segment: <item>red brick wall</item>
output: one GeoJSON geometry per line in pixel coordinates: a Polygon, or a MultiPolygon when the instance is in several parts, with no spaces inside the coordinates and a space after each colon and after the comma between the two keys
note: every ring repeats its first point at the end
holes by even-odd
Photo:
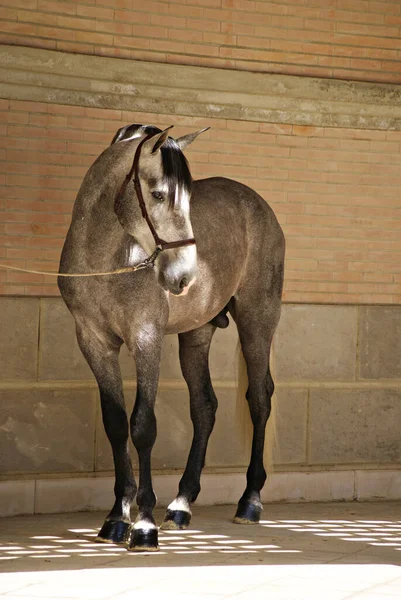
{"type": "Polygon", "coordinates": [[[143,60],[267,72],[397,83],[401,82],[401,3],[397,0],[282,0],[275,2],[264,0],[88,0],[84,2],[68,0],[0,0],[0,43],[25,45],[71,52],[128,58],[143,60]]]}
{"type": "MultiPolygon", "coordinates": [[[[241,180],[259,191],[274,208],[285,231],[288,246],[286,272],[285,297],[286,301],[345,303],[401,303],[401,236],[400,199],[401,180],[400,159],[401,132],[370,131],[330,128],[320,128],[174,116],[161,116],[120,111],[3,100],[0,104],[0,179],[1,187],[0,261],[24,267],[56,269],[76,193],[86,171],[97,155],[109,144],[114,133],[121,125],[133,122],[153,123],[162,126],[175,123],[174,136],[208,125],[213,128],[194,143],[188,154],[194,177],[222,175],[241,180]]],[[[48,295],[58,293],[52,279],[40,276],[0,271],[0,293],[14,295],[48,295]]]]}

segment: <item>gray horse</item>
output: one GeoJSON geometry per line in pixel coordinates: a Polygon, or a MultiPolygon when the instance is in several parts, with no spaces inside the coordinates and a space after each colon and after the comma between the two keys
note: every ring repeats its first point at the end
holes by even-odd
{"type": "Polygon", "coordinates": [[[246,488],[239,502],[234,520],[238,523],[258,523],[262,508],[259,494],[267,478],[263,462],[266,423],[269,417],[274,386],[269,367],[270,344],[280,316],[285,244],[283,233],[271,208],[255,191],[231,179],[215,178],[193,181],[182,151],[201,131],[175,140],[156,127],[135,124],[120,129],[109,146],[90,168],[78,193],[61,258],[60,273],[88,273],[107,272],[139,264],[149,267],[134,272],[86,277],[58,277],[60,293],[75,320],[78,343],[98,383],[104,427],[112,448],[115,468],[115,502],[96,540],[109,543],[127,543],[130,551],[154,551],[158,549],[158,529],[152,515],[156,500],[151,480],[151,453],[156,437],[155,403],[164,334],[178,334],[180,363],[190,396],[190,410],[194,434],[189,456],[176,499],[168,507],[162,528],[179,529],[188,527],[191,517],[191,505],[200,493],[200,478],[208,442],[214,424],[217,401],[211,382],[208,364],[209,349],[215,329],[228,325],[227,311],[231,314],[237,326],[248,377],[247,399],[253,426],[252,448],[246,488]],[[137,389],[134,410],[128,422],[118,357],[122,343],[127,345],[136,363],[137,389]],[[129,452],[129,432],[139,455],[139,487],[135,482],[129,452]],[[131,525],[130,509],[136,495],[139,515],[131,525]]]}

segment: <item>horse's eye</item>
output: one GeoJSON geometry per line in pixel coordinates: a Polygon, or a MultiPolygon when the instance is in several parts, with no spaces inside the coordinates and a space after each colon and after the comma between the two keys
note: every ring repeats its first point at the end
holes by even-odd
{"type": "Polygon", "coordinates": [[[158,191],[153,191],[152,193],[152,197],[156,200],[160,202],[163,202],[164,198],[162,193],[158,191]]]}

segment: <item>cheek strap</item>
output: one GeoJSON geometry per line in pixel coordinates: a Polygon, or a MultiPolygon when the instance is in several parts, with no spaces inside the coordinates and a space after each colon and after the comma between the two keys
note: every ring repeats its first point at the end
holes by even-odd
{"type": "Polygon", "coordinates": [[[148,213],[142,192],[139,176],[139,159],[143,144],[154,135],[146,136],[139,144],[136,150],[132,166],[129,172],[126,176],[115,199],[115,205],[116,213],[119,206],[122,202],[122,198],[131,179],[134,175],[134,186],[136,194],[141,210],[142,216],[146,221],[154,239],[156,246],[161,251],[184,246],[196,244],[196,240],[192,238],[170,242],[168,242],[159,237],[148,213]]]}

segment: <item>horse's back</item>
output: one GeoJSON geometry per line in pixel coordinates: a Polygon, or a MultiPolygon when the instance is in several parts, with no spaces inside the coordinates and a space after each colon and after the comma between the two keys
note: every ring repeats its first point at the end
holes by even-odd
{"type": "Polygon", "coordinates": [[[248,186],[242,183],[232,179],[223,177],[212,177],[203,179],[195,180],[193,186],[192,203],[203,202],[210,204],[220,200],[238,210],[245,211],[248,217],[256,216],[257,217],[264,216],[268,221],[273,220],[272,226],[279,225],[272,209],[267,201],[254,190],[248,186]]]}

